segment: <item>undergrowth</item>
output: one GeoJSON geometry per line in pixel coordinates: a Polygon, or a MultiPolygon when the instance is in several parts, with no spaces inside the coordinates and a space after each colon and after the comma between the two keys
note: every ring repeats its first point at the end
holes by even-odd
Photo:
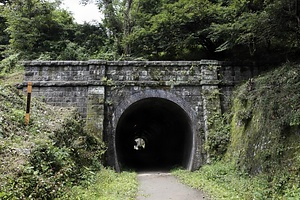
{"type": "Polygon", "coordinates": [[[84,128],[84,121],[73,108],[63,108],[50,106],[33,98],[31,104],[31,114],[29,126],[24,126],[24,120],[26,104],[26,98],[23,92],[15,88],[16,80],[12,80],[7,76],[1,77],[0,90],[0,199],[55,199],[66,198],[70,199],[79,198],[79,194],[82,194],[86,187],[93,191],[95,198],[99,196],[99,192],[106,194],[105,199],[121,199],[117,197],[124,195],[130,199],[136,189],[136,182],[134,174],[128,174],[124,173],[120,175],[110,170],[106,170],[102,165],[102,157],[106,149],[105,145],[87,132],[84,128]],[[112,184],[114,187],[104,187],[112,184]],[[117,190],[117,194],[113,193],[117,190]]]}
{"type": "Polygon", "coordinates": [[[26,103],[26,99],[24,94],[13,86],[0,84],[0,122],[0,161],[1,165],[0,170],[0,199],[25,199],[32,198],[36,199],[51,198],[57,195],[63,190],[62,184],[68,182],[68,177],[72,176],[70,172],[66,172],[74,165],[69,158],[69,150],[66,148],[60,148],[55,146],[50,136],[55,134],[58,130],[64,130],[64,120],[71,118],[75,112],[71,109],[56,108],[45,104],[34,99],[32,101],[32,107],[31,120],[28,126],[24,126],[24,119],[26,103]]]}
{"type": "Polygon", "coordinates": [[[300,147],[299,143],[300,137],[300,65],[289,63],[256,78],[251,79],[246,83],[236,89],[231,113],[226,113],[233,118],[224,127],[230,127],[230,141],[228,145],[227,151],[221,160],[205,166],[194,172],[189,172],[182,170],[177,170],[172,172],[184,182],[193,187],[208,192],[214,199],[300,199],[300,147]]]}
{"type": "Polygon", "coordinates": [[[194,172],[190,172],[185,170],[174,170],[172,173],[180,179],[184,183],[196,189],[202,190],[208,193],[209,196],[213,199],[230,199],[234,200],[247,199],[261,199],[264,195],[265,189],[267,186],[267,181],[263,178],[257,177],[253,178],[249,178],[248,174],[238,173],[234,165],[233,164],[220,161],[213,164],[203,166],[201,169],[194,172]]]}
{"type": "Polygon", "coordinates": [[[287,168],[292,171],[300,168],[300,164],[297,160],[297,156],[300,152],[300,147],[298,142],[300,138],[300,94],[299,90],[300,86],[300,65],[287,64],[262,76],[250,80],[245,84],[236,90],[232,113],[233,116],[231,124],[231,144],[230,144],[227,157],[233,159],[242,170],[245,170],[252,174],[257,174],[262,172],[267,173],[271,173],[278,168],[287,168]]]}
{"type": "Polygon", "coordinates": [[[123,199],[126,200],[134,200],[137,192],[138,186],[136,178],[136,174],[133,172],[123,172],[118,174],[113,170],[104,168],[100,172],[93,174],[88,183],[73,187],[60,199],[65,200],[79,199],[84,200],[100,200],[98,199],[113,200],[123,199]]]}
{"type": "Polygon", "coordinates": [[[239,171],[236,167],[234,163],[219,161],[213,164],[204,166],[199,170],[192,172],[176,169],[172,173],[180,179],[180,181],[196,189],[204,191],[213,199],[247,200],[258,199],[300,199],[300,194],[299,179],[289,179],[287,174],[278,171],[277,173],[272,175],[263,173],[255,176],[251,176],[244,172],[239,171]]]}

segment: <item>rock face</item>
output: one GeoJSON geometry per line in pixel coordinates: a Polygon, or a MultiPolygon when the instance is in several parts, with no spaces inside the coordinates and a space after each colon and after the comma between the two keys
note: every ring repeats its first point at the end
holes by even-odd
{"type": "Polygon", "coordinates": [[[189,61],[108,61],[90,60],[92,61],[34,61],[24,62],[25,74],[24,91],[28,82],[33,82],[32,96],[39,98],[54,106],[75,107],[86,119],[86,128],[101,140],[105,141],[108,147],[106,160],[108,165],[112,166],[118,171],[127,167],[139,169],[150,167],[155,168],[169,168],[175,166],[181,166],[190,170],[195,170],[207,161],[208,157],[203,146],[210,127],[209,119],[217,113],[221,113],[228,108],[233,86],[258,74],[258,70],[252,67],[236,66],[213,60],[189,61]],[[140,150],[133,149],[137,138],[143,139],[146,147],[140,150]]]}

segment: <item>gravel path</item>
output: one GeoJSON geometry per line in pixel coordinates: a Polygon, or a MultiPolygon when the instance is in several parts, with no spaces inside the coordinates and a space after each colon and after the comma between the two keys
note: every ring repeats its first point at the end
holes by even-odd
{"type": "Polygon", "coordinates": [[[169,173],[150,172],[148,173],[138,173],[139,191],[137,199],[138,200],[181,200],[186,199],[191,200],[195,200],[210,199],[200,191],[189,187],[180,183],[176,178],[169,173]]]}

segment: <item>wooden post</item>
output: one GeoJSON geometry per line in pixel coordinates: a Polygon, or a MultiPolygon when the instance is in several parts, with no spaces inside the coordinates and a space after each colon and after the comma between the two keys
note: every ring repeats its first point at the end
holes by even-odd
{"type": "Polygon", "coordinates": [[[30,120],[30,108],[31,100],[32,86],[32,82],[28,82],[27,93],[27,104],[26,108],[25,121],[25,125],[28,125],[30,120]]]}

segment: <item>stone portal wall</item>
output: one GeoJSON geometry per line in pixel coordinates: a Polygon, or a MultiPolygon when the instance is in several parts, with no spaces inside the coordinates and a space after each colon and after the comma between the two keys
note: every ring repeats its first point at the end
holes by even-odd
{"type": "Polygon", "coordinates": [[[252,66],[246,65],[234,65],[213,60],[191,61],[102,61],[94,60],[92,61],[36,61],[24,62],[25,70],[25,78],[24,87],[28,81],[33,82],[33,90],[32,95],[43,100],[48,103],[55,106],[76,107],[79,111],[86,119],[86,128],[108,144],[108,163],[113,166],[117,166],[116,153],[114,141],[115,133],[118,121],[122,114],[130,105],[139,100],[151,97],[165,98],[179,105],[187,114],[191,120],[191,124],[194,135],[193,149],[194,153],[189,169],[195,169],[202,165],[207,160],[207,156],[204,150],[203,145],[209,129],[208,119],[214,114],[216,109],[221,113],[229,107],[233,86],[258,74],[258,70],[252,66]]]}
{"type": "Polygon", "coordinates": [[[258,68],[251,65],[235,65],[228,63],[211,60],[193,61],[104,61],[97,60],[93,61],[28,61],[23,63],[25,67],[25,78],[24,87],[28,81],[33,82],[33,94],[48,103],[55,106],[73,106],[78,108],[80,113],[85,117],[87,113],[87,99],[90,86],[136,86],[136,90],[140,87],[157,87],[166,88],[183,87],[182,91],[182,95],[189,95],[187,90],[184,87],[208,85],[217,85],[221,90],[222,107],[226,109],[234,86],[241,82],[259,74],[258,68]],[[210,70],[212,66],[218,67],[212,77],[210,70]]]}

